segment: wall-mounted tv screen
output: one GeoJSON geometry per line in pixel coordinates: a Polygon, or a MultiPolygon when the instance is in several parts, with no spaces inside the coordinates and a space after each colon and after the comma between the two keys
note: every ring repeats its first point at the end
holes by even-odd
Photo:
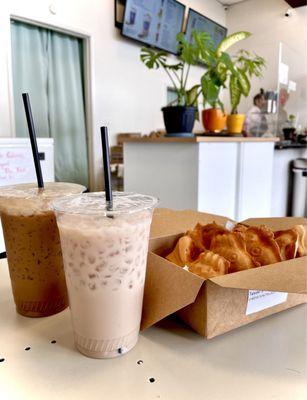
{"type": "Polygon", "coordinates": [[[193,30],[200,31],[207,31],[211,35],[216,46],[226,37],[227,33],[227,29],[224,27],[192,9],[189,9],[187,24],[186,29],[186,38],[189,42],[193,42],[193,38],[192,34],[193,30]]]}
{"type": "Polygon", "coordinates": [[[176,37],[178,33],[182,31],[185,10],[185,6],[176,0],[127,0],[125,8],[124,19],[121,33],[125,36],[143,43],[166,51],[172,53],[177,54],[177,44],[176,37]]]}

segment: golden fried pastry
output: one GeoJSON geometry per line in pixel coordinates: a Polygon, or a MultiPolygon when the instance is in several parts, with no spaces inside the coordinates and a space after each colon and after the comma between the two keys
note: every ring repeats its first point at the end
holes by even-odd
{"type": "Polygon", "coordinates": [[[249,253],[247,252],[245,244],[241,234],[230,232],[215,236],[211,244],[210,250],[215,253],[223,257],[230,262],[229,273],[236,272],[252,268],[259,265],[253,261],[249,253]]]}
{"type": "Polygon", "coordinates": [[[168,255],[166,257],[168,260],[179,266],[183,266],[188,265],[195,260],[196,260],[202,250],[198,249],[193,240],[193,239],[188,236],[182,236],[178,241],[173,251],[168,255]]]}
{"type": "Polygon", "coordinates": [[[271,264],[282,261],[281,253],[278,245],[274,238],[274,234],[272,230],[266,226],[262,225],[260,226],[253,226],[248,228],[243,234],[246,245],[247,252],[250,254],[254,262],[262,266],[271,264]]]}
{"type": "Polygon", "coordinates": [[[240,223],[235,225],[231,232],[226,228],[214,222],[206,225],[198,224],[191,230],[178,240],[174,249],[166,258],[179,266],[188,266],[189,271],[202,277],[205,279],[216,276],[252,268],[271,264],[292,259],[296,257],[307,256],[307,226],[301,225],[297,225],[291,229],[283,230],[274,232],[268,227],[264,225],[258,226],[248,226],[240,223]]]}
{"type": "Polygon", "coordinates": [[[214,223],[211,223],[206,225],[202,225],[198,223],[192,231],[188,231],[187,234],[189,236],[193,239],[197,247],[201,248],[202,249],[210,249],[211,243],[214,237],[218,234],[221,234],[229,232],[226,228],[213,222],[214,223]]]}
{"type": "Polygon", "coordinates": [[[293,228],[298,234],[298,244],[297,257],[306,256],[307,254],[307,226],[303,225],[297,225],[293,228]]]}
{"type": "Polygon", "coordinates": [[[242,233],[245,233],[248,228],[249,227],[243,224],[239,223],[237,224],[236,224],[232,231],[233,232],[240,233],[244,234],[242,233]]]}
{"type": "Polygon", "coordinates": [[[279,247],[281,255],[281,257],[283,261],[295,258],[297,253],[299,241],[299,237],[298,232],[294,229],[289,229],[287,230],[283,230],[275,232],[274,233],[274,237],[279,247]]]}
{"type": "Polygon", "coordinates": [[[205,248],[203,244],[202,235],[202,231],[203,225],[202,225],[199,223],[197,223],[193,230],[188,230],[186,234],[186,235],[192,239],[194,243],[199,249],[204,250],[205,248]]]}
{"type": "Polygon", "coordinates": [[[230,264],[225,258],[208,250],[204,250],[195,261],[191,263],[189,267],[189,271],[200,276],[205,279],[207,279],[216,276],[227,274],[230,264]]]}

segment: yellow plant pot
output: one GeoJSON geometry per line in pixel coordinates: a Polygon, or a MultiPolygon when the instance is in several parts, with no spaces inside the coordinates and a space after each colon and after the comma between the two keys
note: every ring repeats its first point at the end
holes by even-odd
{"type": "Polygon", "coordinates": [[[245,118],[245,114],[232,114],[227,116],[227,127],[228,133],[235,134],[241,134],[243,129],[243,126],[245,118]]]}

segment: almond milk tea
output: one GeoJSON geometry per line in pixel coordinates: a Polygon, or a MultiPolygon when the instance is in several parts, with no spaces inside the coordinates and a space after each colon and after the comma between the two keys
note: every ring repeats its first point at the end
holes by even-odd
{"type": "MultiPolygon", "coordinates": [[[[141,201],[141,210],[135,210],[125,197],[115,195],[115,206],[118,210],[108,216],[99,213],[100,204],[95,206],[99,209],[92,213],[89,208],[85,208],[84,213],[57,212],[57,218],[60,234],[66,279],[73,324],[76,347],[84,354],[92,357],[101,358],[115,357],[128,351],[135,346],[138,339],[142,307],[149,235],[152,213],[152,201],[150,197],[150,208],[146,209],[141,201]],[[132,207],[132,211],[125,212],[125,208],[132,207]]],[[[87,194],[87,198],[91,198],[95,194],[87,194]]],[[[101,193],[98,199],[102,202],[101,193]]],[[[137,198],[132,198],[136,203],[137,198]]]]}

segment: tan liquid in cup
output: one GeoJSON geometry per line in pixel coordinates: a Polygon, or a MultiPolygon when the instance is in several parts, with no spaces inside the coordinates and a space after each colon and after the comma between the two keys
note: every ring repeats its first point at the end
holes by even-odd
{"type": "Polygon", "coordinates": [[[38,189],[35,184],[24,184],[0,188],[0,206],[1,218],[11,281],[17,312],[25,316],[34,317],[41,317],[51,315],[61,311],[67,307],[68,303],[59,234],[54,213],[50,208],[50,201],[56,198],[82,192],[85,188],[81,185],[65,183],[45,183],[45,189],[38,189]]]}
{"type": "Polygon", "coordinates": [[[157,201],[152,197],[118,192],[114,194],[114,211],[106,211],[104,193],[92,193],[75,196],[73,200],[65,199],[54,202],[61,240],[66,278],[76,347],[87,356],[98,358],[109,358],[121,355],[133,348],[138,340],[141,316],[147,256],[150,227],[153,209],[157,201]]]}

